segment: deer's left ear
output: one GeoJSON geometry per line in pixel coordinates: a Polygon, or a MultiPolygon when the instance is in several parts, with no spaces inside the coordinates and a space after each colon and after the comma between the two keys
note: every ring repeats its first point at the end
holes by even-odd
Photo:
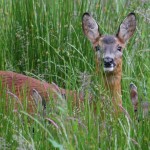
{"type": "Polygon", "coordinates": [[[116,35],[119,39],[121,42],[126,43],[129,39],[134,33],[136,28],[136,17],[134,13],[130,13],[124,20],[120,25],[119,30],[118,28],[118,33],[116,35]]]}

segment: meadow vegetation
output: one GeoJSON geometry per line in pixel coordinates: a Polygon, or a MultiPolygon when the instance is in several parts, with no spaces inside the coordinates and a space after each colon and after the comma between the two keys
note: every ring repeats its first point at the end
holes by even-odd
{"type": "Polygon", "coordinates": [[[147,0],[83,0],[0,0],[0,70],[7,70],[25,74],[32,77],[49,82],[53,82],[63,88],[80,91],[81,87],[81,82],[79,77],[81,72],[85,72],[90,75],[92,81],[90,90],[95,96],[94,101],[98,107],[96,115],[93,111],[94,107],[89,107],[88,91],[85,100],[84,109],[72,108],[71,97],[67,100],[61,98],[56,102],[52,99],[47,106],[47,119],[50,122],[44,120],[43,117],[36,114],[32,116],[26,112],[26,104],[16,112],[12,111],[13,103],[13,98],[9,100],[7,110],[5,106],[6,102],[6,95],[0,83],[0,91],[1,95],[0,102],[0,149],[65,149],[69,150],[80,149],[78,150],[86,149],[98,150],[113,149],[118,150],[129,149],[150,150],[150,115],[144,117],[140,105],[137,114],[134,113],[130,98],[129,89],[129,85],[132,81],[138,87],[139,101],[139,105],[143,101],[150,101],[150,48],[150,2],[147,0]],[[129,116],[122,114],[117,118],[112,115],[112,109],[109,104],[109,100],[104,102],[100,96],[101,94],[108,95],[101,84],[102,80],[96,73],[95,65],[94,52],[90,43],[83,33],[81,20],[83,12],[90,12],[97,21],[100,27],[100,31],[104,34],[116,34],[119,26],[123,19],[131,12],[135,12],[137,19],[137,28],[136,32],[125,48],[123,58],[122,94],[123,106],[127,111],[129,116]]]}

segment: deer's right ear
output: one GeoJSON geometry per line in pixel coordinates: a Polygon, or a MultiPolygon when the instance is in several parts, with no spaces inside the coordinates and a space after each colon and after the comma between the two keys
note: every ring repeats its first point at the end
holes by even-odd
{"type": "Polygon", "coordinates": [[[99,29],[98,25],[91,15],[88,13],[84,13],[82,19],[82,25],[83,31],[84,33],[87,37],[93,44],[98,40],[100,36],[99,29]]]}

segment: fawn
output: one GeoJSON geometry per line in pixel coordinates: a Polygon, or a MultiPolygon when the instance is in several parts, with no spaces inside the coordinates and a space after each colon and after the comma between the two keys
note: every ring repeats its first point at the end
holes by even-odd
{"type": "MultiPolygon", "coordinates": [[[[84,33],[91,42],[95,51],[96,55],[97,67],[100,67],[99,63],[103,64],[103,68],[99,68],[104,71],[105,87],[110,91],[112,98],[112,100],[114,107],[122,106],[121,87],[122,65],[122,59],[123,49],[125,46],[128,40],[133,34],[136,28],[136,18],[134,13],[130,13],[124,20],[119,27],[118,31],[116,35],[102,35],[99,31],[99,27],[95,20],[93,18],[89,13],[84,13],[82,19],[82,23],[83,31],[84,33]]],[[[47,101],[49,100],[49,96],[55,99],[56,99],[58,95],[57,93],[59,93],[67,98],[69,96],[73,97],[76,104],[79,101],[83,101],[84,98],[82,92],[77,93],[76,91],[71,91],[60,88],[57,85],[44,82],[38,80],[33,78],[12,72],[4,71],[0,71],[0,80],[2,80],[2,87],[4,87],[8,90],[13,93],[21,100],[23,88],[26,87],[27,99],[29,100],[28,105],[28,111],[33,113],[34,109],[33,105],[35,105],[31,97],[38,97],[34,95],[37,93],[33,90],[35,89],[41,96],[43,98],[47,101]]]]}

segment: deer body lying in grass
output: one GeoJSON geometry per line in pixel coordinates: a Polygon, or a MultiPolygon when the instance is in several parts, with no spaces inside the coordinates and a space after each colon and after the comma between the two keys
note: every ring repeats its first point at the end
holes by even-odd
{"type": "MultiPolygon", "coordinates": [[[[97,66],[100,67],[102,66],[99,64],[103,64],[103,68],[97,68],[102,71],[104,76],[103,78],[105,81],[105,85],[106,89],[110,91],[114,108],[115,109],[119,108],[118,107],[118,106],[122,106],[121,85],[122,67],[122,59],[123,49],[129,39],[133,34],[135,30],[136,26],[136,20],[135,15],[134,13],[130,13],[120,25],[118,31],[116,35],[102,35],[99,31],[99,27],[95,20],[93,18],[89,13],[84,13],[82,19],[82,25],[84,33],[91,42],[93,46],[94,50],[96,54],[97,66]]],[[[43,82],[33,78],[12,72],[2,71],[0,71],[0,78],[2,81],[2,87],[4,87],[8,90],[13,93],[21,100],[22,100],[22,92],[25,87],[26,89],[28,104],[28,111],[30,112],[34,112],[33,108],[34,103],[31,97],[33,96],[33,89],[35,89],[46,101],[51,99],[50,98],[56,99],[58,95],[57,93],[59,93],[64,96],[65,94],[66,100],[68,96],[74,97],[73,98],[75,102],[80,101],[84,99],[82,92],[78,94],[76,91],[70,91],[63,89],[57,87],[56,85],[43,82]]]]}
{"type": "MultiPolygon", "coordinates": [[[[67,96],[69,93],[69,95],[74,97],[74,101],[76,101],[77,97],[76,98],[77,94],[75,92],[66,90],[58,87],[56,84],[50,84],[46,82],[42,81],[20,74],[8,71],[0,71],[0,80],[2,85],[2,89],[6,90],[7,96],[11,96],[11,97],[16,99],[15,107],[19,107],[17,106],[20,105],[20,101],[24,100],[22,99],[27,99],[28,101],[27,106],[28,104],[27,110],[28,112],[33,113],[35,108],[37,104],[38,103],[40,102],[44,104],[45,103],[50,99],[58,99],[60,95],[61,96],[67,96]],[[38,96],[38,98],[35,97],[38,96]],[[39,97],[40,95],[40,99],[39,97]]],[[[0,94],[1,96],[1,92],[0,94]]]]}

